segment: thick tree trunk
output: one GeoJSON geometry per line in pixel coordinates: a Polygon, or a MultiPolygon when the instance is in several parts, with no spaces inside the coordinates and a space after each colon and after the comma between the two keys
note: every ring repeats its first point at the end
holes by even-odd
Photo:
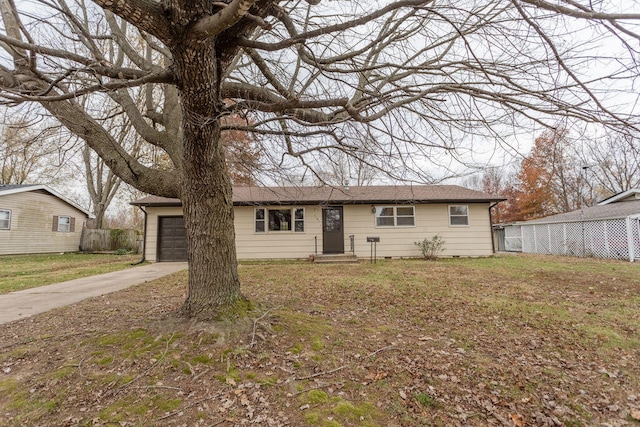
{"type": "Polygon", "coordinates": [[[95,223],[95,228],[98,229],[102,229],[104,224],[104,218],[106,210],[106,208],[103,203],[99,203],[94,209],[95,223]]]}
{"type": "Polygon", "coordinates": [[[217,317],[220,310],[233,305],[242,299],[237,268],[231,182],[228,174],[220,132],[219,115],[223,105],[220,99],[220,87],[214,40],[199,42],[175,50],[174,57],[182,103],[184,139],[183,160],[184,170],[181,196],[187,234],[187,252],[189,264],[188,295],[183,307],[184,314],[190,317],[209,318],[217,317]]]}

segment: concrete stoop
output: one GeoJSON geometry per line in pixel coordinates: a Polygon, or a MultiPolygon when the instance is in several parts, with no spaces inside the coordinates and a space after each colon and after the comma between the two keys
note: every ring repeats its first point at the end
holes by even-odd
{"type": "Polygon", "coordinates": [[[358,257],[354,254],[324,254],[320,255],[314,255],[314,263],[337,264],[354,264],[358,263],[358,257]]]}

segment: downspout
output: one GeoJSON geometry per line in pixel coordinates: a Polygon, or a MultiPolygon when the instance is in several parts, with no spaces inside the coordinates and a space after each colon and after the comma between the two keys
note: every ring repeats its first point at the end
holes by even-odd
{"type": "Polygon", "coordinates": [[[490,228],[491,239],[492,247],[492,251],[494,254],[496,253],[495,244],[494,232],[493,227],[492,210],[499,202],[500,201],[496,202],[495,202],[489,206],[489,210],[490,228]]]}
{"type": "Polygon", "coordinates": [[[142,258],[138,261],[137,262],[130,264],[133,265],[137,265],[142,264],[146,260],[145,256],[146,252],[146,248],[147,226],[147,212],[143,207],[139,205],[140,210],[142,211],[144,215],[143,224],[143,237],[142,258]]]}

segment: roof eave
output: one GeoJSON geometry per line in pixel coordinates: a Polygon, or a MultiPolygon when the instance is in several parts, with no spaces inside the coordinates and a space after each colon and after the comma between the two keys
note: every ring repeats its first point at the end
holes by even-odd
{"type": "MultiPolygon", "coordinates": [[[[285,200],[240,201],[233,201],[233,206],[250,206],[305,205],[359,205],[382,204],[427,204],[450,203],[488,203],[504,201],[508,199],[495,199],[454,199],[420,200],[392,200],[386,199],[364,200],[307,200],[303,201],[285,200]]],[[[172,201],[152,202],[136,201],[130,202],[130,205],[148,207],[178,207],[182,206],[182,201],[172,201]]]]}
{"type": "Polygon", "coordinates": [[[600,206],[605,205],[616,202],[620,200],[624,199],[633,194],[640,194],[640,189],[634,188],[629,190],[619,193],[601,201],[596,205],[600,206]]]}
{"type": "Polygon", "coordinates": [[[182,202],[178,200],[179,201],[173,202],[174,201],[168,202],[152,202],[134,201],[129,203],[129,204],[134,206],[149,207],[180,207],[182,206],[182,202]]]}

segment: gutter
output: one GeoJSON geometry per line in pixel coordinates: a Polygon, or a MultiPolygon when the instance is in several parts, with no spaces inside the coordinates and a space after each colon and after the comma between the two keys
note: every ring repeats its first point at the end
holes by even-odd
{"type": "Polygon", "coordinates": [[[144,213],[143,228],[143,237],[142,258],[138,261],[130,265],[137,265],[142,264],[146,260],[145,256],[146,252],[146,248],[147,226],[147,211],[142,207],[144,206],[138,205],[139,209],[144,213]]]}

